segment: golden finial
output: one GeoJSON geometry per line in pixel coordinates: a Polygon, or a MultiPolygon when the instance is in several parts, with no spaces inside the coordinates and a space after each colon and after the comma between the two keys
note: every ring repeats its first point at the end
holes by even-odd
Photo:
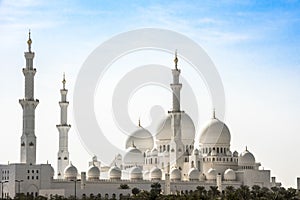
{"type": "Polygon", "coordinates": [[[63,82],[62,80],[63,85],[63,89],[65,89],[66,80],[65,79],[65,72],[63,75],[63,82]]]}
{"type": "Polygon", "coordinates": [[[141,121],[139,116],[138,122],[138,126],[141,127],[141,121]]]}
{"type": "Polygon", "coordinates": [[[31,32],[29,28],[29,37],[27,42],[28,46],[29,53],[30,51],[31,53],[31,46],[32,42],[31,37],[31,32]]]}
{"type": "Polygon", "coordinates": [[[176,71],[178,69],[177,66],[178,61],[177,52],[177,48],[175,51],[175,60],[174,58],[175,67],[176,71]]]}

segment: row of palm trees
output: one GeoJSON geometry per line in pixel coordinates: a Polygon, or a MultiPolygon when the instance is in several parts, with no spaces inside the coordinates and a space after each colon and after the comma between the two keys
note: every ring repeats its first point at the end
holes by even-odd
{"type": "MultiPolygon", "coordinates": [[[[250,187],[243,185],[238,188],[235,188],[231,186],[227,186],[221,193],[216,186],[212,186],[208,189],[202,186],[198,186],[194,191],[177,192],[176,194],[169,195],[165,195],[161,194],[161,183],[152,183],[150,191],[145,191],[135,187],[131,189],[131,194],[118,196],[114,195],[110,197],[107,195],[101,197],[101,194],[95,195],[84,195],[80,198],[75,199],[78,200],[109,200],[109,199],[113,200],[117,199],[126,200],[138,199],[161,200],[221,200],[300,200],[300,193],[298,190],[291,188],[286,189],[283,187],[274,187],[270,188],[262,187],[255,185],[250,188],[250,187]]],[[[39,196],[35,198],[28,196],[20,195],[15,199],[22,200],[46,200],[47,198],[39,196]]],[[[50,200],[71,200],[75,198],[73,197],[66,198],[61,196],[56,195],[50,197],[50,200]]],[[[130,189],[128,185],[124,184],[120,185],[119,189],[130,189]]]]}
{"type": "Polygon", "coordinates": [[[160,200],[179,200],[183,199],[190,200],[213,200],[217,199],[224,200],[300,200],[300,192],[295,189],[291,188],[286,189],[282,187],[273,187],[270,189],[265,187],[261,187],[257,185],[252,186],[251,188],[243,185],[238,188],[234,188],[233,186],[229,186],[225,188],[221,193],[216,186],[212,186],[207,190],[202,186],[198,186],[196,190],[194,191],[177,192],[177,194],[169,195],[163,195],[159,193],[153,193],[153,187],[158,187],[157,185],[152,187],[150,192],[146,191],[142,191],[137,194],[133,194],[130,198],[125,199],[148,199],[153,200],[151,199],[160,200]]]}

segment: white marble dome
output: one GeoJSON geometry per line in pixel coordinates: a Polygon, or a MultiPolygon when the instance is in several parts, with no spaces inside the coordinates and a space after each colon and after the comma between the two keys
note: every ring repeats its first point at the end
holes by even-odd
{"type": "Polygon", "coordinates": [[[161,169],[160,169],[157,167],[153,167],[150,172],[150,179],[153,180],[161,180],[162,178],[162,173],[161,169]]]}
{"type": "Polygon", "coordinates": [[[98,180],[100,176],[100,170],[97,166],[93,165],[88,169],[88,171],[87,176],[88,174],[88,180],[98,180]]]}
{"type": "Polygon", "coordinates": [[[126,142],[125,148],[127,149],[128,148],[132,146],[132,144],[142,151],[143,152],[144,152],[148,149],[152,149],[154,145],[154,140],[152,134],[146,129],[141,126],[138,126],[136,130],[132,133],[131,133],[126,142]]]}
{"type": "Polygon", "coordinates": [[[132,147],[127,148],[126,152],[123,158],[123,160],[124,164],[141,165],[144,163],[144,156],[142,152],[134,146],[132,147]]]}
{"type": "Polygon", "coordinates": [[[227,151],[226,152],[227,157],[228,156],[232,156],[232,152],[229,150],[227,151]]]}
{"type": "Polygon", "coordinates": [[[240,154],[238,161],[238,165],[245,166],[253,166],[255,163],[255,158],[253,154],[249,151],[248,151],[246,147],[246,150],[240,154]]]}
{"type": "Polygon", "coordinates": [[[120,180],[121,178],[122,172],[120,168],[116,166],[112,166],[109,170],[108,172],[109,178],[109,179],[114,180],[120,180]]]}
{"type": "Polygon", "coordinates": [[[224,123],[216,118],[212,118],[204,127],[201,132],[200,141],[200,145],[217,145],[215,144],[222,145],[230,145],[231,136],[228,128],[225,123],[224,123]]]}
{"type": "Polygon", "coordinates": [[[72,163],[70,163],[70,165],[67,166],[64,172],[64,176],[65,178],[70,180],[72,179],[76,179],[78,174],[78,171],[76,167],[72,165],[72,163]]]}
{"type": "Polygon", "coordinates": [[[233,152],[233,157],[238,157],[238,152],[236,151],[233,152]]]}
{"type": "Polygon", "coordinates": [[[207,173],[206,175],[206,179],[209,180],[215,180],[217,175],[217,173],[215,169],[214,168],[210,168],[207,173]]]}
{"type": "Polygon", "coordinates": [[[200,173],[198,169],[196,168],[191,168],[188,173],[189,179],[190,181],[194,181],[199,180],[199,177],[200,173]]]}
{"type": "Polygon", "coordinates": [[[235,171],[229,168],[230,169],[227,169],[224,173],[224,180],[232,181],[236,180],[236,175],[235,171]]]}
{"type": "Polygon", "coordinates": [[[135,166],[131,168],[129,173],[130,179],[131,180],[142,180],[143,178],[143,174],[141,168],[137,166],[135,166]]]}
{"type": "MultiPolygon", "coordinates": [[[[193,141],[195,138],[195,127],[193,121],[188,114],[184,113],[182,113],[181,118],[182,133],[182,137],[183,143],[185,139],[186,140],[193,141]]],[[[162,120],[161,121],[158,126],[157,128],[157,132],[156,139],[159,140],[171,140],[172,135],[171,120],[171,116],[170,113],[167,117],[162,120]]]]}
{"type": "Polygon", "coordinates": [[[170,172],[170,179],[174,181],[177,181],[181,180],[181,171],[177,168],[172,168],[170,172]]]}

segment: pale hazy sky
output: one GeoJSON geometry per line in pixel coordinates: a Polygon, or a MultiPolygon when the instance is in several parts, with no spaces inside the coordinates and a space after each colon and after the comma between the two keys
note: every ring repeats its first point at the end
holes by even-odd
{"type": "MultiPolygon", "coordinates": [[[[37,69],[35,91],[35,95],[40,101],[36,111],[36,129],[38,154],[37,159],[40,164],[49,160],[56,170],[56,156],[58,148],[58,132],[55,126],[59,121],[59,91],[63,72],[66,72],[70,103],[69,112],[69,120],[72,125],[70,132],[69,148],[72,162],[82,171],[87,170],[87,162],[92,156],[82,146],[73,120],[72,107],[72,94],[77,74],[88,55],[101,43],[119,33],[144,27],[164,28],[176,31],[189,37],[198,43],[207,53],[215,63],[223,82],[226,98],[226,114],[225,121],[230,129],[232,137],[231,150],[243,151],[246,145],[265,169],[271,169],[273,175],[286,186],[296,186],[296,177],[300,175],[300,153],[297,149],[300,144],[300,125],[299,121],[300,103],[300,22],[300,1],[237,1],[233,0],[213,1],[121,1],[88,1],[53,1],[9,0],[0,2],[0,84],[1,88],[0,119],[1,130],[0,163],[19,162],[19,146],[22,129],[22,110],[17,100],[24,97],[24,78],[21,70],[25,62],[23,54],[27,49],[26,43],[28,29],[32,29],[33,50],[36,54],[34,62],[37,69]]],[[[153,100],[157,105],[157,99],[151,100],[151,96],[160,95],[165,98],[161,103],[166,110],[170,107],[170,94],[160,89],[148,88],[137,92],[129,106],[130,115],[135,122],[139,115],[147,124],[149,116],[148,110],[153,100]]],[[[197,81],[189,71],[181,72],[191,78],[200,99],[200,126],[197,131],[198,135],[201,126],[210,118],[211,103],[210,98],[200,77],[197,81]]],[[[149,58],[155,58],[157,63],[168,64],[168,57],[150,53],[149,58]]],[[[123,60],[126,66],[135,65],[133,56],[123,60]]],[[[124,137],[116,140],[116,145],[124,145],[124,137]]],[[[122,66],[121,59],[114,67],[122,66]]],[[[101,120],[101,112],[94,110],[101,120]]],[[[170,66],[174,58],[170,55],[170,66]]],[[[111,130],[117,129],[111,123],[111,130]]],[[[110,90],[111,85],[108,84],[106,89],[110,90]]],[[[109,111],[103,115],[111,115],[109,111]]]]}

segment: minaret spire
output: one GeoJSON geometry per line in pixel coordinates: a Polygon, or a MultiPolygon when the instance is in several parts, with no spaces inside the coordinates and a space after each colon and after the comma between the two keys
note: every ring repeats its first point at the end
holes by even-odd
{"type": "Polygon", "coordinates": [[[28,46],[28,52],[25,52],[26,66],[22,71],[25,77],[25,97],[19,100],[23,110],[23,130],[21,138],[21,149],[20,162],[28,164],[36,164],[36,147],[35,124],[35,110],[39,102],[37,99],[34,99],[34,78],[36,70],[33,66],[34,52],[31,51],[31,46],[32,42],[29,30],[29,38],[27,42],[28,46]]]}
{"type": "Polygon", "coordinates": [[[28,46],[28,51],[31,52],[31,46],[32,42],[31,37],[31,32],[29,28],[29,35],[28,33],[29,37],[27,42],[28,46]]]}
{"type": "Polygon", "coordinates": [[[177,48],[175,51],[175,57],[174,61],[175,65],[175,69],[178,70],[177,66],[178,64],[177,52],[177,48]]]}
{"type": "Polygon", "coordinates": [[[66,80],[65,79],[65,72],[63,75],[63,82],[62,80],[63,85],[63,89],[65,89],[66,80]]]}
{"type": "Polygon", "coordinates": [[[69,130],[72,126],[67,123],[67,110],[69,103],[67,100],[67,95],[68,91],[65,87],[66,83],[65,74],[63,74],[63,79],[62,84],[63,82],[63,87],[60,91],[61,95],[61,101],[59,102],[60,108],[60,124],[56,126],[59,132],[59,143],[58,160],[57,165],[58,163],[57,172],[58,172],[57,176],[59,179],[64,177],[64,171],[67,166],[68,166],[69,162],[68,141],[68,134],[69,130]]]}

